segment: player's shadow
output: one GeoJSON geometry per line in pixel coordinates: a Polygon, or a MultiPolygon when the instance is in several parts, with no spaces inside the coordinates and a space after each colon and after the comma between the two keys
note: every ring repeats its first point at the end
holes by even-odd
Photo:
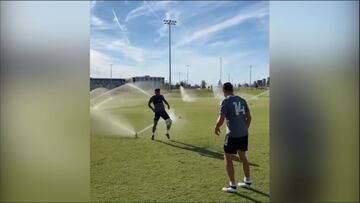
{"type": "MultiPolygon", "coordinates": [[[[241,194],[241,191],[239,191],[235,193],[231,193],[249,200],[255,202],[262,202],[260,201],[255,199],[243,194],[241,194]]],[[[270,197],[270,195],[263,192],[255,189],[253,188],[244,188],[244,189],[253,191],[253,192],[263,195],[267,197],[270,197]]]]}
{"type": "Polygon", "coordinates": [[[253,188],[247,188],[245,189],[250,190],[257,193],[267,197],[270,197],[270,195],[261,191],[257,190],[253,188]]]}
{"type": "MultiPolygon", "coordinates": [[[[155,140],[155,141],[174,147],[178,148],[195,152],[199,153],[200,155],[216,159],[223,160],[224,158],[223,154],[218,152],[212,151],[203,147],[196,146],[194,145],[181,142],[173,140],[169,140],[172,142],[177,144],[171,144],[173,143],[166,142],[159,140],[155,140]]],[[[238,156],[233,156],[233,161],[241,162],[238,156]]],[[[259,167],[259,165],[249,162],[249,164],[250,166],[259,167]]]]}
{"type": "Polygon", "coordinates": [[[232,194],[233,194],[241,197],[253,202],[260,203],[262,202],[258,200],[257,200],[246,195],[242,194],[238,192],[234,193],[229,193],[232,194]]]}

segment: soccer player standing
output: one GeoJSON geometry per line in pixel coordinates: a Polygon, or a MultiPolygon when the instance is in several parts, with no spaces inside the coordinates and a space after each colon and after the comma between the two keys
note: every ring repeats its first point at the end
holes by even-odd
{"type": "Polygon", "coordinates": [[[243,187],[250,187],[251,184],[249,164],[246,156],[246,152],[248,148],[248,129],[250,125],[251,119],[249,108],[245,100],[238,96],[234,95],[233,89],[233,85],[228,82],[223,85],[223,92],[225,97],[221,103],[220,112],[216,125],[215,130],[215,135],[220,135],[220,128],[223,124],[226,118],[226,124],[227,130],[224,143],[224,158],[225,166],[230,182],[229,186],[222,188],[223,191],[228,192],[236,192],[237,186],[235,179],[235,174],[232,159],[232,154],[238,154],[242,163],[243,167],[244,175],[244,181],[239,183],[238,186],[243,187]]]}
{"type": "Polygon", "coordinates": [[[154,118],[154,122],[152,130],[152,134],[151,139],[154,140],[155,134],[156,129],[159,118],[161,117],[165,120],[167,129],[166,136],[169,140],[170,138],[169,131],[171,127],[172,121],[169,116],[165,110],[164,106],[163,102],[164,103],[167,105],[168,109],[170,109],[170,107],[169,103],[165,100],[164,96],[160,94],[160,89],[158,88],[156,89],[155,90],[155,95],[153,95],[150,99],[148,103],[149,108],[155,113],[154,118]],[[151,102],[152,103],[154,107],[151,106],[151,102]]]}

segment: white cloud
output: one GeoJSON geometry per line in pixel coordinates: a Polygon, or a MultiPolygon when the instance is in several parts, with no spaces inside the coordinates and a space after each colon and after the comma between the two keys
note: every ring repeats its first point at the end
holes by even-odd
{"type": "Polygon", "coordinates": [[[264,16],[267,15],[267,10],[263,9],[259,9],[254,11],[249,12],[241,13],[231,18],[219,23],[212,25],[208,27],[202,28],[192,33],[191,35],[183,37],[175,46],[175,47],[179,47],[190,43],[194,41],[199,39],[203,39],[215,33],[231,27],[234,26],[238,25],[246,21],[247,20],[254,18],[259,18],[264,16]]]}
{"type": "Polygon", "coordinates": [[[109,77],[109,67],[112,62],[111,61],[109,57],[105,55],[100,52],[93,49],[90,49],[90,57],[91,77],[109,77]]]}
{"type": "Polygon", "coordinates": [[[103,2],[101,1],[97,1],[93,0],[95,1],[90,1],[90,9],[94,9],[96,5],[98,5],[99,2],[103,2]]]}
{"type": "Polygon", "coordinates": [[[158,16],[152,7],[151,7],[149,3],[146,2],[148,1],[144,1],[144,3],[152,14],[157,17],[160,22],[161,20],[159,16],[158,16]]]}
{"type": "Polygon", "coordinates": [[[115,11],[113,9],[114,21],[118,26],[120,29],[122,33],[122,37],[126,40],[126,43],[130,44],[130,42],[127,35],[126,27],[120,23],[120,22],[117,16],[115,11]]]}
{"type": "Polygon", "coordinates": [[[101,53],[100,52],[93,49],[90,49],[90,59],[93,60],[93,59],[98,61],[102,61],[107,60],[106,56],[101,53]]]}
{"type": "Polygon", "coordinates": [[[148,8],[144,4],[142,5],[141,6],[136,8],[128,13],[125,19],[125,22],[131,21],[130,20],[143,15],[147,15],[146,14],[148,10],[148,8]]]}
{"type": "Polygon", "coordinates": [[[98,29],[103,30],[114,29],[116,25],[110,24],[102,19],[101,19],[98,17],[92,14],[91,17],[91,25],[92,29],[98,29]]]}
{"type": "Polygon", "coordinates": [[[186,16],[185,14],[183,21],[182,19],[182,22],[187,22],[185,21],[191,20],[198,17],[199,16],[210,13],[210,15],[212,11],[221,7],[229,3],[228,1],[199,1],[190,9],[194,9],[189,12],[191,10],[185,10],[188,11],[186,16]]]}
{"type": "Polygon", "coordinates": [[[172,3],[176,3],[177,2],[167,1],[155,1],[149,2],[143,1],[143,3],[138,7],[134,9],[128,13],[125,19],[125,22],[127,22],[138,17],[143,16],[149,15],[151,14],[159,20],[161,20],[160,16],[155,12],[157,12],[161,10],[165,10],[165,11],[169,9],[169,5],[172,3]]]}
{"type": "MultiPolygon", "coordinates": [[[[143,16],[152,15],[159,21],[159,25],[161,23],[163,19],[172,19],[179,20],[181,13],[173,7],[169,7],[173,4],[177,4],[177,2],[171,1],[143,1],[143,3],[138,7],[130,11],[127,15],[125,19],[125,22],[129,22],[130,20],[143,16]],[[157,14],[161,12],[165,12],[165,16],[162,16],[161,14],[157,14]]],[[[154,41],[157,42],[162,38],[166,36],[167,36],[167,31],[168,29],[166,25],[162,25],[158,30],[159,37],[155,38],[154,41]]]]}
{"type": "Polygon", "coordinates": [[[104,26],[105,22],[104,24],[104,21],[103,21],[94,15],[92,15],[91,18],[91,25],[99,27],[104,26]]]}
{"type": "Polygon", "coordinates": [[[90,1],[90,8],[93,9],[96,5],[96,1],[90,1]]]}
{"type": "Polygon", "coordinates": [[[141,48],[136,47],[124,42],[123,40],[118,40],[111,42],[106,45],[106,48],[113,51],[117,51],[121,52],[123,56],[138,63],[143,63],[145,60],[145,51],[141,48]]]}
{"type": "Polygon", "coordinates": [[[113,77],[116,78],[125,78],[135,76],[144,75],[143,70],[139,69],[138,67],[125,65],[116,63],[116,60],[115,60],[111,57],[104,54],[99,51],[92,49],[90,49],[90,62],[91,70],[90,77],[96,77],[100,78],[104,77],[105,78],[109,78],[110,76],[110,64],[113,64],[113,77]]]}
{"type": "Polygon", "coordinates": [[[91,47],[92,49],[109,51],[109,52],[119,56],[118,58],[116,59],[120,59],[125,62],[135,62],[140,65],[144,66],[144,64],[146,64],[150,62],[161,60],[161,59],[166,57],[168,53],[168,49],[152,49],[148,50],[129,44],[128,44],[123,40],[125,39],[116,40],[96,39],[92,39],[91,42],[91,47]]]}
{"type": "Polygon", "coordinates": [[[234,45],[238,44],[241,42],[237,39],[229,39],[231,40],[220,41],[216,41],[211,43],[207,45],[208,47],[217,49],[222,48],[227,48],[234,45]]]}
{"type": "Polygon", "coordinates": [[[158,30],[159,37],[155,38],[154,41],[157,42],[164,37],[168,35],[168,25],[165,25],[165,24],[161,26],[158,30]]]}
{"type": "Polygon", "coordinates": [[[118,21],[119,21],[117,17],[113,14],[114,15],[113,22],[105,20],[105,19],[99,17],[92,12],[91,13],[90,20],[92,29],[109,30],[115,30],[116,28],[120,28],[121,34],[127,36],[126,27],[122,26],[118,21]]]}

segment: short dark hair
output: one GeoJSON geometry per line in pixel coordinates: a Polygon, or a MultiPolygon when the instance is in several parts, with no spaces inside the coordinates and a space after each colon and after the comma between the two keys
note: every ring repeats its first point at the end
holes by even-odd
{"type": "Polygon", "coordinates": [[[223,90],[226,91],[233,91],[233,85],[229,82],[227,82],[223,84],[223,90]]]}
{"type": "Polygon", "coordinates": [[[159,90],[161,89],[157,88],[153,91],[161,91],[159,90]]]}

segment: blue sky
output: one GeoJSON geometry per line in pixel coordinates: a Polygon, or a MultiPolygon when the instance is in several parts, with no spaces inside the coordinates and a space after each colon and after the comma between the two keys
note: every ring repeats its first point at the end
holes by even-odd
{"type": "Polygon", "coordinates": [[[172,19],[177,21],[176,25],[172,27],[172,83],[179,82],[179,71],[181,81],[186,79],[186,65],[189,65],[189,82],[193,84],[199,84],[203,79],[210,84],[218,83],[220,70],[219,57],[222,57],[223,66],[222,81],[227,81],[230,73],[230,81],[236,83],[249,82],[249,65],[253,66],[252,79],[261,79],[269,76],[269,2],[222,1],[92,1],[90,5],[91,13],[91,77],[110,77],[110,64],[113,64],[113,77],[128,78],[126,77],[146,75],[165,77],[168,81],[168,26],[163,24],[163,19],[172,19]]]}

